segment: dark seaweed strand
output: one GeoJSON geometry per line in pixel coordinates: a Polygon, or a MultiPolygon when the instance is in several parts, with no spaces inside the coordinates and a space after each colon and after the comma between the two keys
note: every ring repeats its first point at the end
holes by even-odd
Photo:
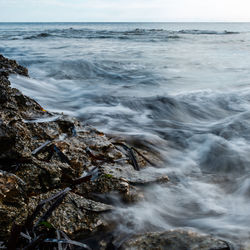
{"type": "MultiPolygon", "coordinates": [[[[60,230],[59,231],[64,239],[69,240],[71,240],[66,233],[60,230]]],[[[72,250],[73,250],[73,246],[72,245],[68,245],[69,249],[72,250]]],[[[67,247],[66,246],[66,248],[67,248],[67,247]]]]}
{"type": "Polygon", "coordinates": [[[31,250],[35,249],[36,246],[43,242],[46,237],[46,236],[45,234],[41,234],[35,238],[32,242],[22,249],[25,250],[31,250]]]}
{"type": "Polygon", "coordinates": [[[42,221],[46,221],[50,216],[55,209],[60,205],[67,194],[71,189],[69,190],[65,193],[64,193],[57,198],[52,204],[50,207],[42,216],[38,221],[35,226],[35,229],[42,221]]]}
{"type": "Polygon", "coordinates": [[[135,156],[132,149],[123,143],[122,143],[116,142],[118,143],[112,143],[115,145],[123,147],[128,153],[128,155],[130,159],[132,162],[132,164],[135,170],[139,171],[140,169],[135,156]]]}
{"type": "Polygon", "coordinates": [[[85,176],[79,178],[72,181],[72,187],[76,187],[75,186],[87,181],[91,179],[95,170],[98,169],[98,166],[95,167],[85,176]]]}
{"type": "Polygon", "coordinates": [[[32,155],[36,155],[42,152],[52,141],[49,140],[47,141],[40,146],[34,150],[32,151],[32,155]]]}
{"type": "Polygon", "coordinates": [[[89,153],[89,155],[95,162],[98,161],[104,161],[103,157],[98,156],[100,157],[94,155],[92,151],[89,147],[86,147],[85,150],[88,155],[89,153]]]}
{"type": "Polygon", "coordinates": [[[155,166],[157,165],[152,162],[141,153],[135,148],[133,147],[130,148],[133,150],[139,155],[147,162],[151,165],[154,166],[155,166]]]}
{"type": "Polygon", "coordinates": [[[45,204],[61,196],[65,193],[68,193],[71,189],[69,188],[67,188],[59,192],[53,196],[47,199],[41,201],[37,206],[35,210],[31,216],[27,218],[25,225],[27,229],[31,229],[33,222],[45,204]]]}
{"type": "Polygon", "coordinates": [[[44,240],[45,244],[46,242],[49,243],[60,243],[79,246],[80,247],[84,249],[91,250],[91,248],[89,248],[86,244],[79,242],[68,239],[60,239],[62,240],[48,238],[44,240]]]}
{"type": "Polygon", "coordinates": [[[70,165],[71,165],[69,158],[55,145],[53,145],[53,148],[54,150],[58,155],[60,157],[61,161],[70,165]]]}
{"type": "Polygon", "coordinates": [[[60,243],[61,237],[59,230],[57,229],[56,231],[58,243],[58,250],[63,250],[62,245],[61,241],[60,243]]]}
{"type": "MultiPolygon", "coordinates": [[[[40,222],[44,221],[48,220],[47,219],[58,206],[60,205],[64,198],[68,193],[68,192],[72,190],[72,189],[69,187],[58,193],[52,197],[45,200],[40,203],[39,203],[38,207],[35,212],[33,216],[33,218],[35,214],[35,218],[37,214],[41,209],[44,204],[52,200],[56,199],[52,205],[50,207],[39,220],[36,224],[36,226],[39,225],[40,222]]],[[[73,186],[83,183],[81,182],[85,182],[91,179],[93,171],[97,169],[97,167],[96,167],[90,171],[87,176],[77,179],[73,185],[73,186]]]]}
{"type": "Polygon", "coordinates": [[[77,135],[77,132],[75,126],[73,125],[71,129],[72,135],[74,137],[78,136],[77,135]]]}
{"type": "Polygon", "coordinates": [[[70,161],[69,159],[56,145],[52,144],[51,146],[47,147],[52,141],[46,141],[46,142],[41,145],[41,146],[37,148],[33,151],[32,150],[32,155],[37,155],[43,151],[49,151],[49,154],[47,158],[47,161],[49,161],[52,157],[55,151],[59,157],[61,160],[61,161],[70,165],[70,161]]]}

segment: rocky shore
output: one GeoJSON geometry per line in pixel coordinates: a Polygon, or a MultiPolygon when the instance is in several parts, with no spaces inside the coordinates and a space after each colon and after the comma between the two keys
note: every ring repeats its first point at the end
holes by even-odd
{"type": "Polygon", "coordinates": [[[116,209],[114,203],[108,198],[110,194],[118,195],[124,204],[136,202],[143,198],[143,186],[157,182],[164,185],[170,181],[167,176],[144,176],[140,170],[158,162],[153,163],[149,152],[144,152],[130,147],[122,142],[109,139],[101,132],[90,126],[82,124],[74,118],[44,110],[36,101],[22,94],[19,90],[12,88],[8,78],[9,74],[17,74],[28,77],[28,70],[17,63],[0,55],[0,208],[0,248],[17,249],[65,249],[70,246],[80,249],[211,249],[232,249],[229,243],[212,237],[183,230],[175,230],[164,232],[148,232],[147,234],[135,235],[128,239],[120,240],[118,245],[112,234],[118,222],[110,222],[106,215],[116,209]],[[94,235],[99,235],[93,243],[84,239],[94,235]],[[76,239],[82,239],[79,243],[76,239]]]}

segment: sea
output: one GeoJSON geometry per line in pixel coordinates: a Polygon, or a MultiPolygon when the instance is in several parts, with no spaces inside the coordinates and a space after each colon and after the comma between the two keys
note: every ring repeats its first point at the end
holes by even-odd
{"type": "Polygon", "coordinates": [[[250,246],[250,23],[0,23],[0,53],[9,58],[14,59],[29,69],[30,78],[12,75],[10,78],[12,85],[39,102],[45,109],[74,116],[104,132],[110,137],[119,138],[127,143],[160,155],[163,162],[160,166],[150,167],[140,172],[157,173],[170,176],[170,184],[145,187],[143,200],[135,204],[118,206],[113,215],[119,222],[117,233],[135,233],[147,231],[162,231],[179,228],[212,235],[230,242],[237,250],[242,246],[250,246]]]}

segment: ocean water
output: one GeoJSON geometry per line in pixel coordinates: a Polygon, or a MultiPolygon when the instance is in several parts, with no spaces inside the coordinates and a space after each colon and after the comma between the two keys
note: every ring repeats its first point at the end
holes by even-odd
{"type": "Polygon", "coordinates": [[[167,186],[156,185],[145,189],[145,200],[137,204],[126,207],[121,206],[114,212],[113,217],[121,221],[116,233],[130,233],[154,230],[166,230],[174,228],[187,228],[203,233],[208,233],[230,241],[237,246],[250,244],[250,52],[250,23],[18,23],[0,23],[0,53],[19,62],[29,68],[30,78],[11,76],[12,85],[38,101],[45,108],[51,111],[62,112],[78,117],[83,122],[91,124],[111,136],[119,136],[131,144],[159,153],[165,163],[157,168],[151,167],[140,172],[157,172],[168,175],[174,180],[167,186]]]}

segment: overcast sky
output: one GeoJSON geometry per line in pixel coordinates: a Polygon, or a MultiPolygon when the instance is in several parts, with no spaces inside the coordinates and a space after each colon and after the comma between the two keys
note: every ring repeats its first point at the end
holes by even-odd
{"type": "Polygon", "coordinates": [[[198,21],[250,21],[250,0],[0,0],[0,7],[1,13],[0,18],[0,22],[4,22],[47,21],[74,21],[82,22],[93,21],[99,21],[103,22],[114,21],[198,21]]]}

